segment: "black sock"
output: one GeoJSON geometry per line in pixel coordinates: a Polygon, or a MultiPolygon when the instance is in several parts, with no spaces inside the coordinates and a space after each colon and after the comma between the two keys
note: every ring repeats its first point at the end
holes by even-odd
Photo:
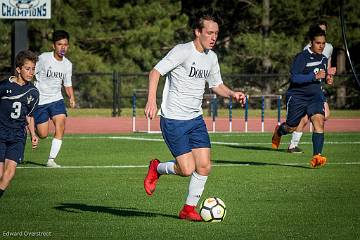
{"type": "Polygon", "coordinates": [[[0,198],[1,198],[3,194],[5,191],[6,190],[0,189],[0,198]]]}
{"type": "Polygon", "coordinates": [[[321,154],[323,148],[324,140],[324,133],[319,133],[313,132],[312,136],[313,148],[313,155],[321,154]]]}
{"type": "Polygon", "coordinates": [[[278,131],[278,135],[281,136],[288,134],[287,129],[286,131],[285,123],[282,123],[279,127],[277,133],[278,131]]]}

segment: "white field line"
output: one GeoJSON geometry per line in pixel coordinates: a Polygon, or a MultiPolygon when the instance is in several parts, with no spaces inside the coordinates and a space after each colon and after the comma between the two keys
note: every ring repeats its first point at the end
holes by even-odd
{"type": "MultiPolygon", "coordinates": [[[[140,137],[118,136],[81,136],[73,137],[69,136],[65,138],[72,139],[106,139],[125,140],[142,141],[163,142],[163,138],[148,138],[140,137]]],[[[106,165],[104,166],[64,166],[56,169],[96,169],[117,168],[123,169],[132,168],[147,168],[148,165],[106,165]]],[[[233,146],[254,145],[264,145],[271,144],[268,142],[261,143],[257,142],[255,143],[249,142],[244,143],[226,142],[221,142],[213,141],[212,144],[215,145],[229,145],[233,146]]],[[[213,164],[214,167],[236,167],[251,166],[251,163],[241,163],[237,164],[213,164]]],[[[35,169],[39,168],[44,169],[55,169],[53,168],[48,168],[44,166],[21,166],[21,165],[16,168],[23,169],[35,169]]],[[[343,163],[329,162],[328,165],[360,165],[360,162],[345,162],[343,163]]],[[[293,163],[279,163],[279,165],[286,166],[307,166],[307,163],[297,163],[291,162],[293,163]]],[[[360,144],[360,142],[356,141],[354,142],[325,142],[325,144],[360,144]]],[[[302,142],[302,144],[312,144],[312,142],[302,142]]],[[[273,164],[269,164],[270,166],[273,164]]]]}
{"type": "MultiPolygon", "coordinates": [[[[140,137],[120,136],[79,136],[75,137],[65,137],[68,139],[104,139],[123,140],[144,141],[159,142],[163,142],[163,138],[148,138],[140,137]]],[[[235,142],[226,142],[212,141],[211,144],[216,145],[229,145],[233,146],[252,145],[264,145],[271,144],[271,142],[262,142],[264,143],[258,142],[241,142],[243,143],[235,142]]],[[[349,142],[349,141],[344,142],[334,141],[325,141],[324,145],[325,144],[341,145],[348,144],[360,144],[360,141],[349,142]]],[[[312,144],[312,142],[307,142],[306,143],[305,141],[300,143],[304,144],[312,144]]]]}

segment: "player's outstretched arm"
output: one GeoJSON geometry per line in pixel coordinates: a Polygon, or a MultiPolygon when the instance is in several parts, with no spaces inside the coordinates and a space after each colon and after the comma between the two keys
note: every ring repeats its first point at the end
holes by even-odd
{"type": "Polygon", "coordinates": [[[155,69],[153,69],[149,74],[149,80],[148,93],[148,97],[146,105],[144,111],[144,113],[147,119],[148,118],[153,119],[156,115],[157,112],[156,95],[158,84],[160,77],[160,73],[155,69]]]}
{"type": "Polygon", "coordinates": [[[246,100],[245,94],[242,92],[237,92],[233,91],[227,87],[227,86],[222,83],[223,84],[221,84],[217,86],[212,88],[213,91],[217,94],[224,97],[231,97],[237,101],[241,103],[242,107],[245,104],[246,100]]]}

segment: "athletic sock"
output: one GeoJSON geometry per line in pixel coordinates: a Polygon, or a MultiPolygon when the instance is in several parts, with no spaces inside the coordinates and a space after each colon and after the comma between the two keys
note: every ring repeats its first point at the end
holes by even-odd
{"type": "Polygon", "coordinates": [[[287,129],[286,131],[285,124],[287,123],[282,123],[279,127],[277,133],[278,131],[279,136],[282,136],[288,134],[287,129]]]}
{"type": "Polygon", "coordinates": [[[176,160],[173,160],[171,161],[158,163],[160,164],[157,167],[157,172],[162,175],[163,174],[176,174],[174,169],[175,161],[176,160]]]}
{"type": "Polygon", "coordinates": [[[292,133],[292,137],[289,148],[291,148],[289,149],[297,147],[299,143],[303,133],[301,132],[297,132],[295,131],[292,133]]]}
{"type": "Polygon", "coordinates": [[[324,133],[319,133],[313,132],[312,136],[313,150],[313,155],[321,154],[323,148],[324,140],[324,133]]]}
{"type": "Polygon", "coordinates": [[[186,200],[186,204],[192,206],[196,206],[198,203],[204,190],[204,189],[208,176],[203,176],[194,171],[191,177],[189,185],[189,190],[188,195],[186,200]]]}
{"type": "Polygon", "coordinates": [[[0,198],[1,198],[5,191],[6,190],[0,189],[0,198]]]}
{"type": "Polygon", "coordinates": [[[57,138],[53,138],[51,147],[49,157],[49,159],[55,159],[57,156],[60,150],[62,144],[62,140],[56,139],[57,138]]]}

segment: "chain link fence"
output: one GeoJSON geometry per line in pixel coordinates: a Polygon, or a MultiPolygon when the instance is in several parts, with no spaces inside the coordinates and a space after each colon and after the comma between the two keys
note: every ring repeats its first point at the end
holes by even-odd
{"type": "MultiPolygon", "coordinates": [[[[144,108],[147,96],[148,77],[148,73],[124,74],[117,72],[111,72],[107,73],[73,73],[73,86],[75,93],[78,108],[101,108],[112,109],[112,116],[121,116],[123,108],[131,109],[133,106],[133,96],[136,95],[136,106],[140,108],[144,108]]],[[[249,108],[254,109],[261,109],[261,97],[265,95],[265,109],[277,109],[277,102],[276,98],[266,96],[282,95],[282,108],[285,108],[284,100],[284,96],[289,85],[288,83],[289,75],[283,74],[223,74],[223,80],[225,84],[234,89],[244,91],[249,97],[249,108]]],[[[328,96],[327,100],[331,109],[360,109],[360,92],[353,81],[353,76],[349,74],[335,75],[335,80],[333,85],[323,85],[328,96]]],[[[203,103],[204,113],[209,112],[211,99],[209,97],[212,93],[208,87],[205,91],[205,95],[203,103]]],[[[217,99],[219,109],[228,107],[229,100],[219,97],[217,99]]],[[[158,90],[157,94],[158,98],[158,104],[160,104],[163,86],[165,82],[163,77],[159,82],[158,90]]],[[[9,77],[11,73],[0,73],[0,79],[5,79],[9,77]]],[[[237,103],[233,103],[233,109],[241,108],[241,106],[237,103]]]]}

